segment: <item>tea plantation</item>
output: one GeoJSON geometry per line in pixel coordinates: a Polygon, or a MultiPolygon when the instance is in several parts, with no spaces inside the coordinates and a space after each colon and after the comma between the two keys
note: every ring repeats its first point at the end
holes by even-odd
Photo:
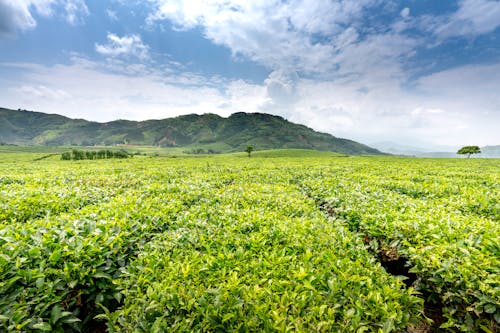
{"type": "Polygon", "coordinates": [[[0,153],[0,331],[15,332],[320,332],[431,332],[435,330],[469,332],[494,332],[500,329],[500,160],[490,159],[422,159],[387,157],[353,157],[324,153],[278,152],[243,154],[177,158],[142,156],[124,159],[64,161],[57,155],[0,153]]]}

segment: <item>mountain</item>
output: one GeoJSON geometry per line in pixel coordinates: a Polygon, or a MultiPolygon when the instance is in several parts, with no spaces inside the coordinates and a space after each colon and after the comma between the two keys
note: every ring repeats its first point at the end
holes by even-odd
{"type": "Polygon", "coordinates": [[[421,147],[412,146],[396,143],[389,141],[385,141],[381,142],[374,142],[369,145],[383,152],[395,155],[417,156],[424,152],[430,151],[421,147]]]}
{"type": "Polygon", "coordinates": [[[84,146],[128,144],[133,145],[149,145],[167,147],[185,147],[193,149],[203,149],[207,151],[224,152],[242,151],[246,146],[251,145],[257,150],[284,148],[302,148],[336,152],[348,154],[382,154],[380,151],[348,139],[337,138],[329,134],[317,132],[305,126],[289,122],[282,117],[260,113],[235,113],[226,118],[213,114],[198,115],[194,114],[159,120],[135,121],[120,120],[103,123],[93,122],[80,119],[71,119],[60,115],[20,110],[0,109],[0,142],[22,145],[50,145],[54,146],[73,145],[80,145],[84,146]]]}
{"type": "Polygon", "coordinates": [[[479,154],[477,155],[483,157],[500,158],[500,145],[497,145],[493,146],[487,146],[481,147],[481,154],[479,154]]]}
{"type": "Polygon", "coordinates": [[[425,144],[421,142],[414,145],[408,145],[394,142],[390,141],[385,141],[381,142],[374,142],[369,145],[383,152],[392,154],[397,155],[414,156],[421,157],[456,157],[456,152],[459,148],[452,146],[433,145],[425,144]]]}

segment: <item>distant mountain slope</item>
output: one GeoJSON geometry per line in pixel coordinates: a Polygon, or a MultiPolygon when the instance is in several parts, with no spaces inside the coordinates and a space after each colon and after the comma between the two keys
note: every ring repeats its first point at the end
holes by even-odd
{"type": "Polygon", "coordinates": [[[478,155],[485,157],[489,157],[500,158],[500,145],[495,145],[497,146],[487,146],[481,147],[481,151],[482,153],[478,155]]]}
{"type": "Polygon", "coordinates": [[[382,154],[380,151],[348,139],[337,138],[329,134],[317,132],[305,126],[289,122],[282,117],[259,113],[236,113],[227,118],[212,114],[196,115],[194,114],[159,120],[135,121],[120,120],[104,123],[92,122],[79,119],[72,119],[58,115],[0,108],[0,142],[27,145],[37,144],[42,145],[114,145],[119,144],[150,145],[168,147],[201,147],[207,150],[222,152],[242,151],[249,144],[258,150],[284,148],[300,148],[339,152],[349,154],[382,154]]]}
{"type": "MultiPolygon", "coordinates": [[[[434,150],[426,148],[407,146],[392,142],[377,142],[370,145],[383,152],[396,155],[400,155],[420,157],[452,158],[463,158],[466,156],[457,154],[458,148],[448,147],[435,147],[434,150]]],[[[471,156],[473,158],[500,158],[500,145],[496,145],[492,146],[488,146],[480,147],[482,153],[471,156]]]]}

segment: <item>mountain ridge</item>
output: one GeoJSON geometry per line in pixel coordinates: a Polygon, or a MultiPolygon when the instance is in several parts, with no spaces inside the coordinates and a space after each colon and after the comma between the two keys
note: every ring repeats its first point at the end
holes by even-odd
{"type": "Polygon", "coordinates": [[[226,118],[208,113],[200,115],[192,114],[171,118],[136,121],[122,119],[103,123],[81,119],[73,119],[60,115],[31,111],[0,108],[0,142],[23,145],[38,145],[61,146],[67,145],[80,146],[129,144],[136,145],[148,145],[166,147],[192,147],[213,152],[231,152],[243,150],[246,146],[251,145],[256,149],[301,148],[338,152],[348,154],[383,154],[378,150],[352,140],[335,137],[326,133],[317,132],[303,125],[290,122],[282,117],[263,113],[253,113],[237,112],[226,118]]]}

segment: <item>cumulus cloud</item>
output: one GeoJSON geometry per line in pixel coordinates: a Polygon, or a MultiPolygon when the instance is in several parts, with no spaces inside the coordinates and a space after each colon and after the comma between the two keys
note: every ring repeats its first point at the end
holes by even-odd
{"type": "Polygon", "coordinates": [[[336,66],[332,58],[339,50],[338,47],[353,41],[354,35],[347,36],[342,33],[345,25],[353,24],[366,7],[372,4],[374,0],[350,1],[290,1],[285,3],[278,0],[241,1],[237,0],[226,1],[214,0],[200,2],[192,0],[181,1],[151,0],[156,6],[156,11],[147,20],[152,25],[155,21],[168,19],[179,29],[188,29],[198,26],[202,27],[207,38],[220,45],[226,46],[236,55],[242,55],[274,70],[285,68],[308,73],[318,73],[332,70],[336,66]]]}
{"type": "Polygon", "coordinates": [[[258,0],[249,2],[238,0],[209,0],[200,2],[195,0],[150,0],[155,10],[146,20],[151,26],[157,21],[168,20],[178,29],[184,30],[199,27],[203,29],[206,38],[217,44],[229,48],[236,57],[243,56],[273,70],[296,71],[301,76],[314,76],[323,79],[349,78],[365,82],[361,84],[375,86],[381,82],[390,81],[394,84],[404,84],[408,77],[408,70],[402,70],[408,59],[414,57],[418,48],[436,44],[435,36],[441,39],[459,35],[476,35],[490,32],[500,26],[500,2],[496,0],[461,0],[457,11],[443,16],[428,16],[412,17],[410,7],[401,8],[394,2],[386,3],[376,0],[346,1],[342,0],[292,0],[284,2],[279,0],[258,0]],[[373,10],[381,10],[381,6],[394,14],[390,23],[365,24],[373,10]],[[432,31],[434,38],[407,32],[412,30],[432,31]]]}
{"type": "Polygon", "coordinates": [[[107,37],[108,43],[104,45],[105,44],[95,44],[95,50],[99,53],[106,56],[113,57],[125,56],[126,57],[136,57],[143,60],[147,59],[149,56],[149,47],[145,44],[143,42],[140,36],[135,34],[127,35],[120,37],[112,33],[108,33],[107,37]]]}
{"type": "Polygon", "coordinates": [[[7,0],[0,0],[0,35],[10,35],[14,33],[17,29],[21,30],[25,30],[33,28],[36,26],[36,22],[32,16],[29,10],[28,6],[21,2],[15,2],[7,0]]]}
{"type": "Polygon", "coordinates": [[[267,98],[260,108],[265,112],[279,113],[284,116],[288,116],[288,113],[294,109],[294,105],[300,98],[297,90],[297,86],[300,79],[296,72],[293,71],[277,70],[272,72],[264,82],[264,86],[266,89],[266,96],[267,98]]]}
{"type": "MultiPolygon", "coordinates": [[[[357,80],[350,81],[330,80],[324,81],[299,78],[294,85],[294,94],[299,98],[285,109],[275,108],[275,112],[293,121],[305,124],[318,130],[368,143],[386,140],[412,145],[430,146],[435,145],[458,145],[473,142],[482,145],[500,142],[500,133],[496,128],[500,122],[500,97],[495,92],[500,83],[500,79],[494,74],[500,71],[499,65],[469,65],[432,74],[419,79],[416,89],[407,89],[399,85],[382,84],[380,88],[360,89],[357,80]]],[[[269,113],[268,108],[261,108],[269,113]]]]}
{"type": "Polygon", "coordinates": [[[33,16],[34,12],[42,16],[48,17],[54,15],[55,10],[60,9],[67,22],[73,25],[81,23],[84,17],[90,14],[84,0],[25,0],[21,1],[11,0],[0,0],[0,35],[13,35],[16,31],[20,31],[32,29],[36,26],[36,21],[33,16]]]}
{"type": "Polygon", "coordinates": [[[400,16],[396,14],[395,23],[387,28],[368,27],[363,23],[368,10],[382,2],[375,0],[350,1],[310,0],[293,0],[285,2],[278,0],[241,1],[237,0],[210,0],[201,2],[192,0],[151,0],[155,5],[156,11],[147,19],[150,26],[159,20],[169,20],[178,29],[202,28],[206,38],[217,44],[229,48],[235,57],[244,56],[270,69],[272,73],[264,83],[267,93],[267,99],[263,106],[263,111],[280,113],[284,115],[290,113],[299,98],[308,98],[307,95],[300,97],[295,85],[298,79],[305,77],[323,81],[334,81],[340,84],[350,84],[354,90],[386,90],[398,87],[407,80],[408,74],[403,68],[403,62],[415,54],[415,48],[426,42],[416,37],[408,37],[402,33],[409,25],[409,9],[403,9],[400,16]]]}

